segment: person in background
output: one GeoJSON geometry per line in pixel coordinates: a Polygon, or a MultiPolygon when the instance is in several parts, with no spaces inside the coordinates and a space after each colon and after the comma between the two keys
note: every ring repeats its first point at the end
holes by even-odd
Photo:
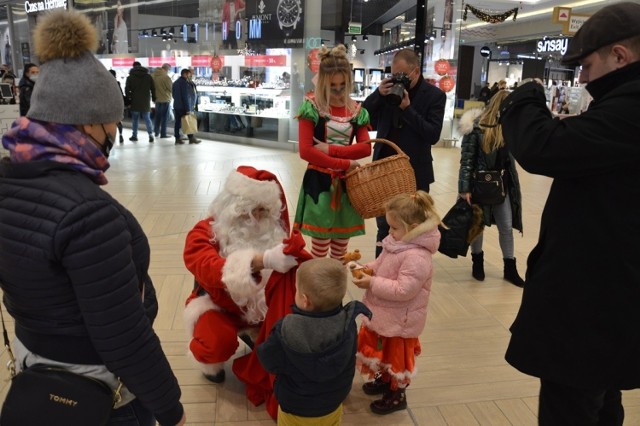
{"type": "Polygon", "coordinates": [[[529,256],[522,302],[512,327],[505,359],[521,372],[540,378],[538,419],[540,425],[623,425],[624,419],[621,390],[640,388],[640,308],[640,265],[637,246],[640,239],[640,215],[637,210],[637,201],[640,196],[640,119],[640,3],[620,2],[605,6],[591,16],[574,35],[562,59],[563,65],[572,69],[581,64],[580,81],[594,98],[590,107],[579,116],[555,119],[546,104],[544,87],[536,82],[523,83],[502,102],[500,113],[505,144],[524,170],[553,179],[541,219],[539,241],[529,256]]]}
{"type": "Polygon", "coordinates": [[[32,92],[39,73],[39,67],[32,63],[27,63],[24,67],[23,77],[20,79],[19,86],[19,104],[20,116],[25,116],[29,110],[31,97],[32,92]]]}
{"type": "MultiPolygon", "coordinates": [[[[188,114],[195,114],[197,95],[194,84],[190,81],[192,77],[192,71],[187,68],[181,70],[180,77],[173,83],[172,88],[173,104],[174,108],[175,124],[174,129],[175,145],[184,144],[180,136],[180,132],[182,125],[181,121],[182,117],[188,114]]],[[[187,135],[190,144],[197,144],[201,142],[193,133],[187,135]]]]}
{"type": "Polygon", "coordinates": [[[156,93],[154,125],[154,133],[155,137],[167,138],[167,124],[169,113],[169,108],[172,98],[172,81],[168,74],[168,72],[171,68],[170,64],[166,63],[155,69],[152,76],[156,93]]]}
{"type": "Polygon", "coordinates": [[[478,100],[486,103],[489,99],[491,91],[488,80],[482,88],[481,88],[478,96],[478,100]]]}
{"type": "Polygon", "coordinates": [[[317,426],[325,425],[329,426],[341,424],[343,410],[342,403],[351,390],[356,365],[357,335],[356,317],[361,314],[371,318],[371,312],[360,301],[351,301],[344,307],[342,301],[346,293],[347,270],[339,260],[323,258],[310,260],[301,264],[297,272],[295,302],[292,313],[285,316],[274,325],[267,340],[257,347],[258,358],[266,370],[276,375],[275,395],[279,403],[277,422],[279,426],[298,425],[310,422],[317,426]]]}
{"type": "MultiPolygon", "coordinates": [[[[519,287],[524,287],[524,281],[517,272],[514,248],[513,229],[523,232],[521,194],[515,161],[509,153],[504,143],[501,126],[498,122],[500,104],[510,93],[506,90],[499,90],[491,99],[484,110],[474,109],[466,112],[460,119],[459,130],[463,137],[461,145],[461,154],[458,187],[459,196],[470,204],[474,202],[471,195],[473,187],[473,178],[479,170],[504,170],[503,179],[506,197],[503,203],[495,205],[482,205],[485,226],[496,224],[499,234],[499,242],[504,263],[503,276],[505,280],[519,287]]],[[[485,280],[483,243],[484,230],[471,243],[472,275],[475,279],[481,281],[485,280]]]]}
{"type": "MultiPolygon", "coordinates": [[[[117,127],[119,134],[119,142],[120,144],[124,143],[123,128],[122,122],[121,120],[117,123],[117,127]]],[[[117,79],[117,75],[115,70],[111,69],[109,71],[116,80],[118,84],[118,86],[122,94],[122,89],[120,83],[117,79]]],[[[123,94],[123,107],[126,103],[126,100],[123,94]]]]}
{"type": "Polygon", "coordinates": [[[126,80],[125,87],[125,95],[130,103],[129,107],[132,119],[132,135],[129,140],[135,142],[139,141],[137,135],[140,115],[144,119],[150,143],[154,143],[153,126],[150,117],[151,101],[156,102],[156,97],[155,86],[152,78],[147,68],[141,66],[140,62],[135,61],[126,80]]]}
{"type": "Polygon", "coordinates": [[[3,83],[9,84],[11,88],[11,90],[13,97],[9,102],[9,104],[16,104],[15,94],[17,89],[16,88],[15,81],[16,77],[15,76],[11,71],[8,71],[3,74],[1,81],[3,83]]]}
{"type": "MultiPolygon", "coordinates": [[[[188,270],[194,275],[196,286],[186,302],[184,313],[184,323],[190,335],[189,352],[207,380],[221,384],[225,379],[224,363],[233,357],[239,345],[238,336],[252,348],[265,340],[273,325],[290,311],[295,297],[295,272],[299,263],[309,259],[310,255],[304,250],[304,240],[298,232],[290,233],[288,210],[284,193],[276,176],[265,170],[258,170],[249,166],[240,166],[229,174],[221,190],[209,207],[209,217],[198,222],[187,235],[184,250],[184,261],[188,270]]],[[[273,394],[273,377],[266,372],[258,360],[256,350],[233,360],[233,372],[244,385],[247,397],[256,406],[266,401],[267,412],[275,419],[277,415],[278,403],[273,394]]]]}
{"type": "Polygon", "coordinates": [[[371,145],[363,142],[369,139],[368,133],[369,113],[352,99],[349,93],[352,86],[351,70],[345,46],[339,45],[331,49],[322,48],[317,55],[320,61],[317,84],[314,93],[306,97],[299,110],[299,153],[301,158],[309,163],[302,182],[293,228],[311,237],[313,257],[324,257],[329,253],[332,258],[339,258],[345,254],[350,237],[365,234],[364,220],[353,208],[347,194],[344,180],[346,173],[359,165],[357,160],[370,156],[371,145]],[[352,143],[355,138],[358,143],[352,143]]]}
{"type": "Polygon", "coordinates": [[[433,274],[433,264],[432,257],[438,249],[440,238],[438,227],[441,221],[435,209],[433,200],[426,192],[419,190],[413,194],[399,194],[385,204],[386,219],[391,228],[389,234],[383,241],[383,250],[378,258],[364,266],[373,270],[373,276],[363,273],[361,278],[353,277],[353,283],[365,291],[363,302],[372,312],[371,319],[364,318],[359,334],[357,358],[362,373],[375,380],[362,384],[363,391],[369,395],[382,395],[381,399],[374,400],[369,406],[374,413],[383,415],[407,408],[406,390],[415,374],[415,360],[422,353],[419,338],[425,326],[433,274]]]}
{"type": "Polygon", "coordinates": [[[94,55],[98,42],[95,28],[83,13],[58,9],[39,17],[33,36],[35,52],[41,64],[39,78],[31,96],[31,106],[26,117],[19,117],[1,140],[10,155],[0,163],[0,282],[7,310],[15,320],[14,352],[18,369],[38,364],[53,365],[102,381],[115,391],[120,380],[123,384],[122,399],[113,409],[109,425],[184,425],[186,421],[179,385],[152,325],[158,310],[156,294],[149,272],[150,246],[142,228],[132,213],[100,187],[108,183],[105,172],[109,167],[108,157],[116,135],[116,126],[123,114],[122,95],[115,80],[94,55]]]}
{"type": "MultiPolygon", "coordinates": [[[[377,138],[387,139],[395,143],[408,156],[416,178],[417,189],[429,192],[429,186],[434,180],[431,147],[439,141],[443,123],[446,100],[446,95],[442,90],[425,82],[420,69],[420,59],[412,49],[404,49],[396,52],[391,65],[391,74],[396,75],[403,75],[407,77],[403,82],[404,86],[403,96],[399,106],[389,102],[391,89],[394,84],[392,78],[384,78],[377,89],[362,103],[371,115],[371,123],[377,130],[377,138]]],[[[380,244],[390,230],[383,215],[377,218],[376,256],[382,251],[380,244]]],[[[373,160],[379,160],[396,154],[395,150],[387,145],[375,144],[373,156],[373,160]]]]}

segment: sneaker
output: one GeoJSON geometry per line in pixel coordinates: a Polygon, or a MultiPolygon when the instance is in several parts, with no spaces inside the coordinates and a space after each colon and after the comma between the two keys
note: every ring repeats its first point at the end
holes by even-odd
{"type": "Polygon", "coordinates": [[[122,134],[120,134],[119,138],[119,142],[120,144],[124,143],[124,138],[122,134]]]}
{"type": "Polygon", "coordinates": [[[154,136],[157,138],[159,135],[159,133],[154,133],[154,136]]]}
{"type": "Polygon", "coordinates": [[[214,375],[203,374],[206,379],[214,383],[223,383],[225,380],[225,370],[223,369],[218,373],[214,375]]]}
{"type": "Polygon", "coordinates": [[[160,138],[169,138],[169,136],[167,135],[160,135],[160,138]]]}
{"type": "Polygon", "coordinates": [[[374,381],[367,382],[362,385],[362,388],[365,394],[370,395],[376,395],[383,394],[389,390],[389,383],[383,381],[381,375],[377,374],[374,381]]]}
{"type": "Polygon", "coordinates": [[[175,139],[175,144],[178,145],[184,144],[185,143],[182,139],[178,138],[175,139]]]}
{"type": "Polygon", "coordinates": [[[138,140],[139,139],[135,136],[133,136],[128,139],[133,142],[137,142],[138,140]]]}
{"type": "Polygon", "coordinates": [[[154,141],[154,137],[151,135],[149,135],[149,143],[153,143],[154,141]]]}

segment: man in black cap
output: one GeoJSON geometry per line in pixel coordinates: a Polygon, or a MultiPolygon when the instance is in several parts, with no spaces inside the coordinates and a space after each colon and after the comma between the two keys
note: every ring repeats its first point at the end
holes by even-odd
{"type": "Polygon", "coordinates": [[[522,167],[529,172],[554,178],[543,214],[538,245],[530,253],[522,304],[511,329],[512,335],[506,355],[507,361],[520,371],[540,378],[539,425],[622,425],[624,416],[620,390],[640,388],[640,263],[637,252],[640,239],[640,142],[640,3],[622,2],[605,7],[588,19],[572,40],[563,60],[566,65],[582,65],[580,79],[594,99],[588,110],[580,115],[562,120],[553,117],[547,107],[543,87],[534,82],[521,85],[501,104],[501,123],[506,144],[522,167]]]}

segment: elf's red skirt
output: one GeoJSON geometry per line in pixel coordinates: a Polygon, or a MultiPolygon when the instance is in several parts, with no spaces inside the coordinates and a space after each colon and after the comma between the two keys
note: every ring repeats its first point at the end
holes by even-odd
{"type": "Polygon", "coordinates": [[[421,346],[418,338],[387,337],[379,335],[363,325],[360,329],[358,337],[358,350],[357,355],[358,365],[362,374],[367,374],[371,380],[378,373],[382,374],[383,380],[390,382],[392,390],[409,385],[414,374],[416,357],[421,354],[421,346]]]}

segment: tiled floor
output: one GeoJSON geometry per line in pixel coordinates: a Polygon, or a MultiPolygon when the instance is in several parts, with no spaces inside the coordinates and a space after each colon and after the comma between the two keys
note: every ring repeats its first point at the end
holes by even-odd
{"type": "MultiPolygon", "coordinates": [[[[254,407],[245,399],[243,385],[230,373],[223,385],[214,385],[205,380],[185,356],[187,339],[183,330],[182,307],[192,285],[192,278],[183,265],[182,252],[186,233],[205,213],[229,171],[242,164],[270,170],[278,175],[287,195],[289,212],[293,216],[300,183],[306,165],[295,152],[209,141],[196,145],[175,146],[172,139],[157,139],[153,145],[142,139],[136,143],[126,142],[113,150],[106,189],[132,211],[144,228],[152,247],[151,275],[157,288],[160,311],[155,327],[181,385],[189,425],[274,425],[262,406],[254,407]]],[[[371,399],[360,390],[362,379],[356,374],[353,390],[345,403],[344,425],[532,425],[536,424],[538,381],[522,374],[505,363],[503,356],[509,337],[508,329],[517,311],[522,291],[502,280],[502,261],[495,228],[489,228],[485,235],[486,280],[481,283],[473,280],[470,275],[471,263],[469,258],[451,259],[440,254],[435,255],[435,275],[426,329],[421,337],[423,352],[418,361],[418,374],[408,390],[408,410],[385,416],[373,415],[367,407],[371,399]]],[[[524,235],[516,234],[516,254],[520,271],[524,275],[525,261],[537,238],[540,216],[549,188],[550,179],[530,175],[521,171],[524,206],[524,235]]],[[[445,213],[456,199],[459,148],[434,148],[433,152],[437,182],[430,188],[440,213],[445,213]]],[[[360,248],[365,260],[373,258],[375,227],[374,220],[367,220],[367,235],[351,240],[350,249],[360,248]]],[[[640,425],[640,390],[624,393],[628,425],[640,425]]],[[[361,298],[362,290],[350,285],[346,300],[361,298]]],[[[1,398],[6,390],[6,382],[2,381],[1,398]]],[[[0,377],[5,380],[8,374],[3,370],[0,377]]],[[[242,343],[238,355],[247,349],[242,343]]]]}

